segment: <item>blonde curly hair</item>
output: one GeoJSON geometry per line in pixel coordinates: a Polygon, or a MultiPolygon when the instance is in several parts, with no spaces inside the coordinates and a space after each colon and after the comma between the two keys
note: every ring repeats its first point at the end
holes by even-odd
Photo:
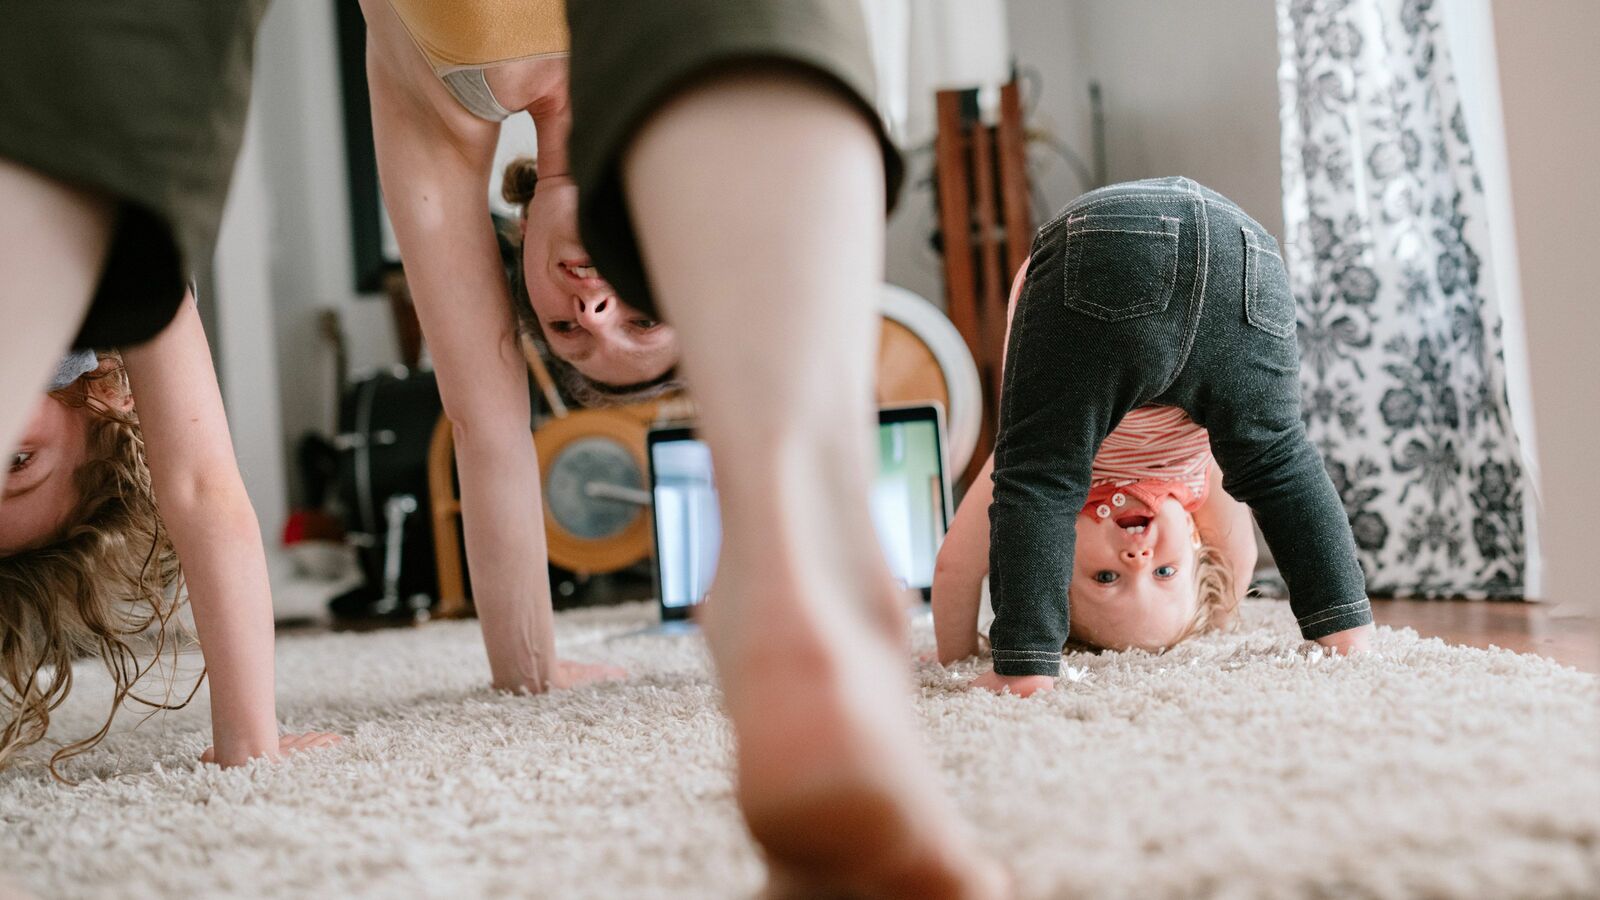
{"type": "Polygon", "coordinates": [[[94,734],[60,746],[47,763],[53,776],[66,782],[56,766],[90,749],[106,737],[116,713],[128,700],[155,710],[180,708],[194,696],[200,681],[183,701],[172,704],[170,682],[166,698],[155,700],[135,693],[135,686],[169,655],[174,661],[183,641],[174,617],[183,602],[180,568],[155,504],[136,415],[123,409],[130,390],[119,355],[103,352],[98,368],[50,395],[55,401],[90,412],[88,460],[75,474],[80,499],[62,529],[43,545],[0,559],[0,708],[5,709],[0,735],[0,770],[6,767],[21,750],[45,738],[53,711],[63,703],[72,688],[74,660],[91,655],[101,658],[113,683],[113,700],[105,720],[94,734]]]}
{"type": "Polygon", "coordinates": [[[1176,643],[1194,636],[1219,631],[1230,630],[1238,624],[1236,616],[1240,600],[1240,593],[1236,586],[1233,572],[1226,558],[1218,548],[1202,541],[1196,553],[1196,590],[1198,597],[1196,616],[1178,637],[1176,643]]]}

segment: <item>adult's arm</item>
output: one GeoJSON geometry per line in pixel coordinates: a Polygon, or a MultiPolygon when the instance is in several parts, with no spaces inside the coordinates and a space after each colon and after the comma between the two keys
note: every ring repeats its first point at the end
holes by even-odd
{"type": "Polygon", "coordinates": [[[499,126],[473,117],[451,101],[415,49],[389,5],[381,0],[364,0],[369,36],[367,63],[378,165],[384,198],[405,263],[408,283],[434,362],[445,413],[451,420],[460,479],[463,523],[474,597],[496,688],[543,692],[557,679],[546,548],[537,463],[532,443],[526,368],[515,335],[505,275],[487,208],[487,186],[499,126]]]}

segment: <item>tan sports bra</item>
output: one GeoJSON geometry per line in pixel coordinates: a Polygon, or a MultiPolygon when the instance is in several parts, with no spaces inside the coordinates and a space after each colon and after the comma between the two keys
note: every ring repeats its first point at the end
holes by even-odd
{"type": "Polygon", "coordinates": [[[564,0],[389,0],[392,7],[443,85],[470,112],[489,121],[500,121],[512,114],[492,96],[484,71],[495,65],[525,60],[565,55],[570,47],[564,0]]]}

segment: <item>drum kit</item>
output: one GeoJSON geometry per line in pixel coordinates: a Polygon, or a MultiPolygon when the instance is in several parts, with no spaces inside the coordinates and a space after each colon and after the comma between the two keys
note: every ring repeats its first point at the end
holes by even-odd
{"type": "MultiPolygon", "coordinates": [[[[349,386],[341,406],[341,432],[332,443],[339,454],[340,492],[349,540],[357,546],[367,584],[334,602],[336,616],[461,616],[470,612],[451,426],[442,409],[432,372],[391,371],[372,375],[349,386]]],[[[546,408],[537,411],[532,438],[539,461],[549,563],[578,577],[617,572],[647,559],[652,551],[645,451],[646,435],[654,424],[693,419],[693,402],[681,395],[612,408],[568,409],[532,346],[525,346],[531,373],[546,408]]],[[[877,397],[881,405],[936,402],[946,409],[951,470],[963,472],[975,451],[982,422],[982,392],[978,372],[963,337],[936,306],[905,288],[885,284],[882,292],[877,397]]]]}

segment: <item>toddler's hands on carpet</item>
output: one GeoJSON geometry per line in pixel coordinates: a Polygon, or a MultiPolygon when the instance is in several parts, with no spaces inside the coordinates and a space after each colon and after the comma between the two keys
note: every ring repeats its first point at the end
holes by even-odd
{"type": "Polygon", "coordinates": [[[1376,630],[1371,623],[1318,638],[1316,642],[1323,647],[1331,650],[1337,655],[1346,655],[1365,651],[1376,630]]]}
{"type": "Polygon", "coordinates": [[[1009,676],[998,674],[991,669],[978,676],[970,685],[979,688],[998,694],[1011,694],[1021,697],[1027,697],[1037,692],[1054,688],[1055,678],[1041,675],[1009,676]]]}
{"type": "Polygon", "coordinates": [[[315,749],[332,746],[342,741],[342,736],[330,733],[310,732],[301,734],[285,734],[280,736],[276,751],[263,754],[223,754],[220,759],[214,747],[208,747],[199,757],[202,763],[215,763],[225,768],[243,765],[253,758],[262,757],[277,759],[291,752],[315,749]]]}
{"type": "Polygon", "coordinates": [[[558,660],[551,682],[553,687],[559,689],[569,689],[602,682],[622,680],[629,676],[626,670],[613,665],[580,663],[566,660],[558,660]]]}

